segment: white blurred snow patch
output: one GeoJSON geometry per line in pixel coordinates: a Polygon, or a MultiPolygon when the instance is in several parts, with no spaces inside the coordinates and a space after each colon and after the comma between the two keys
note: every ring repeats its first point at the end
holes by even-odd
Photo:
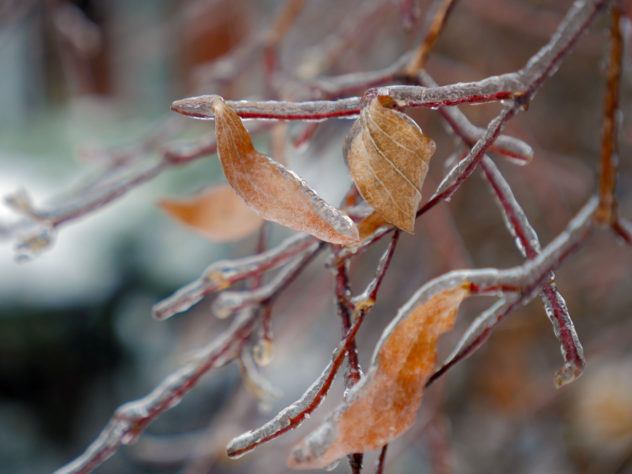
{"type": "MultiPolygon", "coordinates": [[[[107,243],[111,241],[122,229],[121,223],[133,221],[138,212],[138,205],[134,205],[134,200],[124,200],[114,208],[107,208],[95,216],[88,216],[63,227],[51,247],[30,262],[20,263],[15,262],[14,241],[0,241],[0,297],[6,300],[53,303],[68,300],[92,300],[105,293],[113,282],[115,271],[107,243]]],[[[28,161],[29,157],[0,155],[0,195],[3,201],[0,207],[0,223],[13,222],[19,217],[4,204],[4,197],[24,187],[36,206],[61,190],[59,181],[34,172],[26,166],[8,167],[8,163],[17,163],[28,161]]]]}

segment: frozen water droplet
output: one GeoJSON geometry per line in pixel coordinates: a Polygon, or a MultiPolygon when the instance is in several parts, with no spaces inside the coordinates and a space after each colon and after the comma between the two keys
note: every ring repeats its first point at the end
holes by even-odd
{"type": "Polygon", "coordinates": [[[581,373],[581,369],[574,365],[568,362],[566,362],[561,368],[556,371],[555,378],[555,384],[557,389],[567,384],[572,382],[578,378],[581,373]]]}
{"type": "Polygon", "coordinates": [[[305,413],[304,418],[305,416],[305,420],[306,420],[310,419],[310,415],[309,413],[305,413]]]}
{"type": "Polygon", "coordinates": [[[274,344],[270,339],[261,338],[256,344],[253,348],[253,356],[255,361],[259,366],[263,366],[267,365],[271,362],[274,350],[274,344]]]}
{"type": "Polygon", "coordinates": [[[324,468],[325,471],[332,471],[337,468],[340,463],[340,461],[337,461],[329,465],[324,468]]]}

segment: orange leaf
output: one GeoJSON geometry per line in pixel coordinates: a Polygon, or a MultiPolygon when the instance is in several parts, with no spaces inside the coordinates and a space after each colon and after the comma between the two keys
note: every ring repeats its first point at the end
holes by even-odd
{"type": "Polygon", "coordinates": [[[223,99],[218,97],[211,103],[215,119],[219,155],[226,178],[237,194],[254,210],[262,217],[298,231],[305,232],[325,241],[338,244],[348,244],[358,240],[358,230],[352,220],[344,213],[325,202],[301,179],[294,173],[270,158],[257,152],[254,148],[249,135],[237,114],[224,103],[223,99]]]}
{"type": "Polygon", "coordinates": [[[421,188],[428,169],[428,163],[436,148],[434,141],[425,136],[417,124],[408,116],[388,107],[388,97],[376,97],[365,107],[346,138],[344,154],[353,180],[363,198],[388,222],[408,232],[413,233],[416,213],[421,197],[421,188]]]}
{"type": "Polygon", "coordinates": [[[208,189],[192,197],[185,199],[161,199],[158,204],[169,216],[182,223],[215,242],[224,242],[244,237],[259,228],[263,220],[257,215],[238,197],[230,186],[226,184],[221,184],[213,188],[208,189]]]}
{"type": "Polygon", "coordinates": [[[376,450],[402,434],[412,425],[420,405],[425,384],[435,367],[437,357],[436,346],[439,336],[453,327],[457,311],[462,301],[469,293],[469,283],[443,291],[415,309],[408,316],[393,327],[389,327],[366,375],[352,388],[346,401],[329,416],[322,425],[295,446],[288,460],[289,467],[297,469],[311,469],[329,466],[348,454],[376,450]]]}

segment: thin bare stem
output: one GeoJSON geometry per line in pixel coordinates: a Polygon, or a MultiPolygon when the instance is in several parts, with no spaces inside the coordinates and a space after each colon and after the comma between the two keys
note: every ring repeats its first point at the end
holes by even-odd
{"type": "Polygon", "coordinates": [[[223,291],[215,300],[212,305],[212,310],[216,316],[223,318],[254,305],[268,304],[296,278],[307,266],[324,246],[321,242],[312,242],[311,245],[301,252],[294,255],[292,259],[268,282],[261,286],[251,289],[240,291],[223,291]]]}
{"type": "Polygon", "coordinates": [[[618,2],[614,2],[611,9],[611,26],[610,30],[611,46],[608,68],[606,92],[604,102],[604,110],[601,153],[601,167],[599,187],[599,208],[595,218],[602,224],[611,225],[616,218],[616,208],[615,189],[618,164],[617,128],[617,115],[619,108],[619,85],[620,81],[623,50],[623,39],[620,25],[622,16],[622,9],[618,2]]]}
{"type": "MultiPolygon", "coordinates": [[[[352,325],[351,318],[353,311],[353,305],[350,300],[351,295],[349,286],[349,282],[347,266],[347,261],[342,261],[337,265],[335,291],[337,312],[341,319],[343,335],[348,333],[352,325]]],[[[354,339],[351,343],[347,352],[348,371],[345,378],[345,384],[346,388],[352,387],[361,377],[361,370],[358,358],[357,348],[354,339]]]]}
{"type": "Polygon", "coordinates": [[[239,457],[261,444],[277,437],[286,432],[299,426],[320,404],[326,395],[343,361],[347,351],[366,315],[366,311],[363,311],[333,353],[331,362],[300,398],[277,414],[274,418],[259,428],[247,432],[231,440],[227,447],[227,454],[231,457],[239,457]]]}
{"type": "Polygon", "coordinates": [[[384,472],[386,455],[388,446],[388,444],[383,446],[381,450],[378,458],[376,462],[376,466],[375,473],[378,474],[383,474],[384,472]]]}
{"type": "Polygon", "coordinates": [[[315,239],[307,235],[297,234],[285,240],[278,245],[262,253],[240,259],[220,261],[211,264],[198,279],[181,288],[172,295],[154,306],[152,312],[153,316],[158,319],[166,319],[176,314],[187,310],[207,295],[226,288],[238,281],[258,275],[267,270],[278,267],[314,244],[315,239]]]}
{"type": "MultiPolygon", "coordinates": [[[[562,354],[566,364],[556,372],[556,386],[560,386],[573,381],[582,373],[585,363],[582,346],[575,329],[564,299],[557,289],[555,282],[555,274],[551,272],[541,290],[540,295],[547,315],[552,323],[555,335],[560,342],[562,354]]],[[[529,259],[535,258],[541,251],[538,237],[522,209],[514,197],[510,187],[491,159],[486,157],[481,164],[482,171],[496,197],[497,202],[503,213],[506,225],[513,237],[516,244],[523,255],[529,259]]]]}
{"type": "MultiPolygon", "coordinates": [[[[360,297],[353,298],[354,304],[354,312],[352,325],[334,352],[331,361],[319,377],[298,400],[281,411],[271,420],[259,428],[247,432],[233,439],[227,446],[227,454],[232,457],[238,457],[253,449],[260,444],[275,438],[287,431],[298,427],[320,404],[326,395],[344,359],[345,355],[352,345],[356,334],[366,315],[370,311],[372,304],[360,304],[366,298],[360,297]]],[[[390,244],[381,257],[374,277],[361,295],[371,295],[374,301],[381,283],[388,268],[398,240],[398,232],[393,237],[390,244]]]]}
{"type": "MultiPolygon", "coordinates": [[[[543,286],[541,296],[546,312],[553,326],[555,335],[560,342],[565,364],[556,374],[556,382],[558,386],[572,381],[580,375],[585,365],[582,346],[577,335],[563,297],[556,288],[555,281],[555,275],[551,273],[548,280],[543,286]]],[[[541,248],[538,236],[512,192],[509,185],[494,163],[489,157],[485,156],[481,162],[480,166],[501,210],[506,227],[511,234],[519,250],[523,256],[529,259],[535,258],[540,252],[541,248]]],[[[441,114],[454,131],[470,148],[475,140],[474,127],[460,110],[455,108],[441,108],[441,114]]],[[[436,85],[433,79],[427,74],[422,74],[421,79],[430,86],[436,85]]]]}
{"type": "Polygon", "coordinates": [[[617,220],[613,223],[612,228],[616,235],[617,235],[628,245],[632,245],[632,223],[631,221],[620,216],[618,216],[617,220]]]}
{"type": "MultiPolygon", "coordinates": [[[[578,250],[588,237],[594,225],[594,214],[597,207],[597,198],[592,198],[588,202],[571,221],[565,230],[538,255],[533,260],[529,260],[517,268],[532,269],[522,273],[528,276],[526,284],[522,285],[520,290],[513,293],[505,291],[502,298],[483,313],[472,323],[457,345],[453,352],[428,380],[427,385],[431,384],[444,374],[458,362],[468,357],[478,349],[487,339],[495,327],[509,314],[518,307],[527,303],[534,297],[540,286],[546,283],[548,277],[569,255],[578,250]]],[[[501,290],[502,283],[498,280],[490,286],[485,282],[486,288],[480,288],[485,292],[492,290],[501,290]]],[[[479,292],[478,283],[474,281],[473,292],[479,292]]],[[[504,284],[511,286],[510,279],[505,280],[504,284]]],[[[511,270],[505,270],[500,272],[511,272],[511,270]]]]}
{"type": "Polygon", "coordinates": [[[407,66],[405,72],[411,76],[416,76],[425,66],[427,58],[429,54],[440,34],[448,18],[451,11],[456,4],[456,0],[440,0],[441,4],[438,9],[433,18],[431,25],[422,42],[415,52],[414,56],[411,61],[407,66]]]}

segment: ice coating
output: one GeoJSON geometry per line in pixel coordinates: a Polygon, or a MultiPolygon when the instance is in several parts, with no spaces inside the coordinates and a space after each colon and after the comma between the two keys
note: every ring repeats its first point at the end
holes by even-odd
{"type": "MultiPolygon", "coordinates": [[[[555,275],[552,270],[539,293],[547,315],[553,327],[556,338],[560,341],[560,345],[565,364],[556,374],[556,383],[558,387],[572,381],[580,375],[585,364],[582,345],[577,334],[564,299],[555,284],[555,275]]],[[[482,164],[483,169],[495,192],[496,201],[500,207],[505,225],[512,235],[517,246],[524,257],[533,258],[542,251],[538,237],[521,207],[516,200],[509,185],[490,158],[485,157],[482,164]]]]}
{"type": "MultiPolygon", "coordinates": [[[[329,118],[339,117],[344,118],[355,118],[359,112],[360,106],[360,98],[354,97],[335,101],[306,101],[302,102],[282,101],[226,101],[226,105],[232,109],[242,118],[272,119],[276,120],[289,119],[309,121],[319,121],[329,118]]],[[[186,116],[199,119],[215,119],[214,107],[220,97],[216,95],[203,95],[174,101],[171,106],[172,110],[186,116]]]]}
{"type": "Polygon", "coordinates": [[[306,469],[326,467],[348,454],[378,449],[403,433],[412,425],[421,402],[426,379],[431,375],[436,359],[436,344],[440,335],[452,328],[460,302],[469,294],[469,284],[463,284],[437,294],[416,308],[389,335],[379,347],[368,372],[349,390],[347,398],[320,426],[294,447],[288,460],[289,468],[306,469]]]}
{"type": "Polygon", "coordinates": [[[444,194],[451,195],[454,191],[458,182],[466,177],[471,173],[473,164],[476,160],[480,160],[500,133],[503,125],[516,111],[515,105],[508,105],[503,107],[502,111],[491,121],[485,132],[471,149],[467,156],[458,162],[443,179],[437,188],[431,200],[440,195],[444,194]]]}
{"type": "MultiPolygon", "coordinates": [[[[317,379],[316,379],[299,399],[285,408],[269,421],[257,429],[249,431],[232,439],[228,444],[226,449],[229,457],[239,457],[251,450],[280,431],[291,425],[296,418],[300,415],[317,399],[316,397],[331,374],[334,363],[330,362],[317,379]]],[[[317,401],[320,405],[322,399],[317,401]]],[[[336,353],[333,354],[335,359],[336,353]]]]}
{"type": "Polygon", "coordinates": [[[258,370],[250,347],[246,345],[242,348],[239,360],[239,364],[243,380],[250,391],[259,399],[263,401],[278,398],[281,396],[281,391],[272,385],[269,380],[264,377],[258,370]]]}
{"type": "Polygon", "coordinates": [[[252,311],[243,311],[232,323],[230,327],[223,335],[200,350],[198,356],[192,361],[169,375],[145,397],[123,404],[117,409],[104,429],[83,454],[70,463],[57,470],[55,474],[68,474],[78,472],[88,472],[113,454],[121,444],[133,443],[148,424],[160,414],[178,404],[186,393],[192,388],[202,375],[211,369],[225,363],[228,357],[234,355],[230,352],[238,346],[237,342],[248,335],[255,321],[252,311]]]}
{"type": "Polygon", "coordinates": [[[154,317],[158,319],[166,319],[176,314],[187,310],[207,295],[213,292],[221,290],[235,282],[264,271],[278,267],[312,244],[315,240],[312,236],[301,234],[295,234],[274,247],[262,253],[238,259],[217,261],[206,268],[201,277],[181,288],[169,297],[154,305],[152,312],[154,317]]]}
{"type": "Polygon", "coordinates": [[[379,87],[376,91],[378,95],[388,96],[395,100],[399,106],[430,106],[455,105],[461,103],[474,103],[507,98],[521,90],[523,83],[518,73],[510,73],[497,76],[491,76],[479,81],[465,83],[461,82],[443,86],[429,87],[399,85],[379,87]]]}
{"type": "Polygon", "coordinates": [[[455,364],[470,355],[477,348],[482,344],[486,331],[490,331],[498,322],[498,318],[506,312],[510,305],[518,300],[518,296],[513,296],[503,297],[481,314],[472,322],[451,353],[434,373],[431,380],[443,373],[455,364]]]}
{"type": "Polygon", "coordinates": [[[500,172],[493,161],[487,156],[483,158],[484,172],[489,174],[496,192],[494,193],[495,199],[500,209],[505,226],[514,239],[519,250],[523,257],[532,257],[541,252],[541,246],[537,235],[522,208],[517,201],[509,185],[500,172]],[[529,252],[522,241],[517,234],[517,230],[521,230],[522,234],[526,240],[526,244],[529,246],[529,252]]]}
{"type": "Polygon", "coordinates": [[[222,318],[226,317],[243,308],[257,303],[269,298],[291,278],[295,271],[302,266],[306,259],[311,258],[312,254],[319,248],[319,242],[314,242],[295,257],[301,258],[295,258],[284,266],[269,282],[253,290],[239,291],[224,291],[213,301],[212,310],[217,317],[222,318]]]}
{"type": "MultiPolygon", "coordinates": [[[[494,143],[494,150],[511,157],[517,163],[523,165],[531,161],[533,157],[533,150],[529,144],[517,138],[501,134],[496,139],[494,143]]],[[[464,139],[469,142],[475,142],[484,135],[485,129],[473,125],[466,116],[462,113],[458,107],[444,107],[439,111],[448,121],[452,125],[458,127],[458,134],[464,139]]],[[[418,75],[422,83],[430,87],[438,87],[438,85],[427,72],[423,71],[418,75]]]]}

